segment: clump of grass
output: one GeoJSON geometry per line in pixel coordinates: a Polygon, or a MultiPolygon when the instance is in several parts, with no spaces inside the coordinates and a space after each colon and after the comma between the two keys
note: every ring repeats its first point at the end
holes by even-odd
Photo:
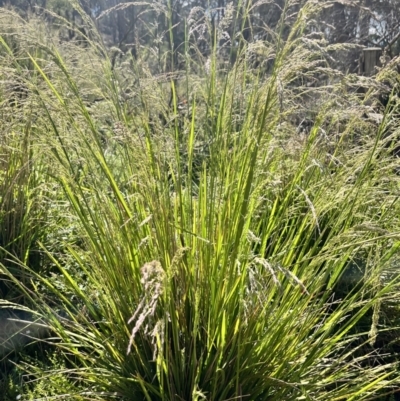
{"type": "MultiPolygon", "coordinates": [[[[158,84],[145,64],[134,64],[129,74],[145,81],[121,106],[124,79],[108,59],[98,58],[98,43],[93,43],[92,61],[104,74],[80,87],[82,73],[69,66],[68,53],[64,59],[55,47],[42,48],[53,65],[50,75],[41,60],[30,57],[37,73],[36,96],[48,130],[38,130],[37,136],[49,150],[48,161],[57,168],[51,173],[62,189],[80,242],[64,244],[76,268],[63,266],[63,259],[42,247],[62,275],[57,281],[28,270],[64,312],[61,318],[50,304],[21,286],[21,290],[36,304],[57,339],[53,341],[72,367],[64,372],[84,384],[85,390],[75,396],[93,399],[172,400],[226,400],[236,398],[256,400],[367,400],[395,383],[394,364],[382,362],[378,365],[366,344],[373,341],[379,330],[379,306],[394,295],[397,283],[395,276],[388,278],[392,260],[399,247],[398,214],[394,190],[399,185],[389,158],[381,155],[380,135],[385,128],[385,118],[374,137],[372,124],[362,147],[355,148],[352,134],[363,108],[361,100],[348,94],[338,71],[325,67],[332,76],[329,96],[324,88],[318,88],[319,107],[314,105],[315,120],[306,136],[296,137],[295,106],[308,96],[306,88],[293,83],[315,67],[315,59],[324,60],[320,42],[310,49],[310,41],[303,41],[308,19],[318,6],[310,2],[299,11],[289,36],[264,45],[275,53],[273,68],[265,74],[252,69],[252,48],[241,42],[233,68],[221,71],[215,46],[205,69],[195,80],[186,74],[187,93],[195,93],[183,114],[177,113],[181,87],[174,78],[168,83],[173,109],[150,116],[153,101],[144,89],[166,87],[158,84]],[[347,269],[356,260],[362,267],[356,284],[342,295],[338,290],[347,269]],[[86,103],[86,92],[102,94],[101,110],[110,110],[111,123],[102,133],[98,125],[106,123],[97,108],[86,103]],[[347,116],[338,122],[339,110],[347,109],[347,116]],[[362,319],[367,319],[367,327],[359,330],[362,319]]],[[[74,398],[60,380],[57,397],[74,398]]]]}
{"type": "MultiPolygon", "coordinates": [[[[10,256],[17,258],[37,272],[42,268],[40,252],[36,241],[44,238],[46,234],[45,221],[46,213],[41,204],[47,190],[43,187],[42,176],[44,166],[34,165],[33,160],[31,133],[29,120],[25,126],[12,127],[10,131],[4,130],[0,146],[1,161],[0,186],[1,195],[0,200],[0,259],[2,264],[6,265],[9,270],[18,275],[19,279],[25,284],[27,283],[22,270],[8,261],[10,256]]],[[[11,289],[4,274],[1,279],[0,294],[4,297],[10,299],[17,295],[12,293],[11,289]]]]}

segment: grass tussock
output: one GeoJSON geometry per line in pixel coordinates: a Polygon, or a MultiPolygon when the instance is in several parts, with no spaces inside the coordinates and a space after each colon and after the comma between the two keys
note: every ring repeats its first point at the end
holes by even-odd
{"type": "MultiPolygon", "coordinates": [[[[49,329],[50,340],[66,360],[60,371],[71,380],[56,380],[51,395],[67,399],[126,400],[369,400],[396,385],[395,364],[374,346],[384,327],[381,311],[397,297],[396,254],[400,245],[397,161],[391,155],[387,131],[395,138],[398,131],[396,107],[388,108],[380,123],[363,117],[372,107],[377,80],[345,75],[331,65],[329,55],[332,51],[320,36],[306,28],[321,6],[310,1],[292,17],[290,32],[286,34],[287,21],[282,17],[281,30],[270,34],[271,39],[248,44],[241,39],[231,68],[221,59],[216,40],[210,43],[210,56],[202,59],[194,41],[196,20],[189,21],[188,40],[178,56],[185,60],[183,69],[156,71],[156,58],[145,54],[112,58],[96,34],[86,36],[85,45],[29,35],[37,28],[37,20],[24,21],[8,10],[1,19],[0,63],[1,99],[3,107],[1,154],[1,212],[1,229],[11,237],[0,244],[8,258],[2,260],[2,272],[49,329]],[[40,248],[41,270],[29,257],[33,243],[40,248]],[[37,199],[44,201],[46,219],[37,219],[37,199]],[[352,89],[368,85],[371,91],[364,97],[352,89]],[[324,74],[326,81],[318,86],[312,85],[317,74],[324,74]],[[20,242],[23,250],[14,253],[11,236],[20,242]],[[9,229],[11,214],[19,235],[9,229]],[[6,266],[13,260],[17,273],[6,266]],[[269,63],[256,63],[260,56],[269,63]],[[25,87],[23,96],[16,88],[25,87]]],[[[42,365],[24,365],[29,372],[46,378],[42,365]]]]}

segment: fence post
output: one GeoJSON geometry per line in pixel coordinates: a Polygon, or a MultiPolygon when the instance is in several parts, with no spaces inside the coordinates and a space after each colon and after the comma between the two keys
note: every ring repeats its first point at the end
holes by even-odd
{"type": "Polygon", "coordinates": [[[376,72],[376,67],[380,67],[381,63],[380,58],[382,54],[382,49],[378,47],[374,47],[372,48],[364,48],[362,52],[360,63],[360,75],[369,76],[373,76],[376,72]]]}

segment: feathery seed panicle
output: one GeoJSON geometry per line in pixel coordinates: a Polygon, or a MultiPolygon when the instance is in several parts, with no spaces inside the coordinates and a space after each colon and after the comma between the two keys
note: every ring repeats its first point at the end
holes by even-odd
{"type": "Polygon", "coordinates": [[[145,264],[141,269],[141,284],[143,285],[144,295],[136,310],[128,322],[129,324],[136,320],[136,324],[132,331],[129,342],[127,354],[131,353],[131,349],[136,334],[144,322],[147,317],[154,315],[160,295],[162,295],[164,287],[165,273],[159,261],[153,261],[145,264]]]}

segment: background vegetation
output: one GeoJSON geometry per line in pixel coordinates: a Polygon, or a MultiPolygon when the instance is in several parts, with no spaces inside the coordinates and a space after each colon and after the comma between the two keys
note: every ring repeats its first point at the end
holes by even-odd
{"type": "Polygon", "coordinates": [[[178,2],[87,2],[49,1],[2,4],[0,16],[0,187],[0,313],[1,399],[152,400],[396,400],[399,383],[398,368],[399,167],[398,64],[397,8],[390,2],[352,3],[310,1],[213,3],[178,2]],[[380,45],[384,51],[374,77],[357,74],[362,45],[380,45]]]}

